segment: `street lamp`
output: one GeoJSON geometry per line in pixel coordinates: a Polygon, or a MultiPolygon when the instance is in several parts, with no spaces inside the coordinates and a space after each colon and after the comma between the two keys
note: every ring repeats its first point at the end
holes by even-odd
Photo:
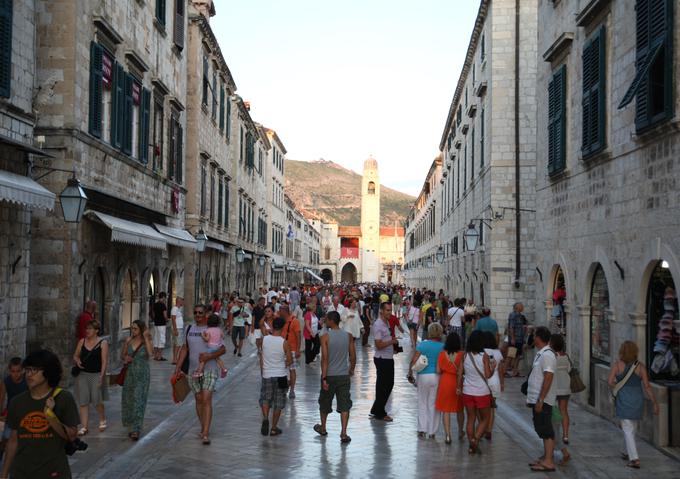
{"type": "Polygon", "coordinates": [[[236,251],[236,259],[238,263],[243,263],[245,259],[245,252],[242,248],[238,248],[236,251]]]}
{"type": "Polygon", "coordinates": [[[468,228],[463,235],[465,242],[467,251],[475,251],[476,249],[479,237],[479,232],[475,229],[475,225],[471,222],[468,226],[468,228]]]}
{"type": "Polygon", "coordinates": [[[87,197],[74,173],[74,175],[68,180],[67,185],[59,196],[65,223],[79,223],[82,218],[88,198],[87,197]]]}
{"type": "Polygon", "coordinates": [[[440,244],[436,253],[436,259],[439,264],[443,263],[445,257],[445,253],[443,248],[440,244]]]}
{"type": "Polygon", "coordinates": [[[205,251],[208,238],[203,229],[201,228],[198,233],[196,237],[197,242],[197,246],[196,248],[198,252],[203,252],[205,251]]]}

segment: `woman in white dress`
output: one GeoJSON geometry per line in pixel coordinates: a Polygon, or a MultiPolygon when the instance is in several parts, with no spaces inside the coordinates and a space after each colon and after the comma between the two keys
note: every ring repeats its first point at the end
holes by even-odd
{"type": "Polygon", "coordinates": [[[351,334],[354,339],[357,339],[361,337],[361,333],[362,323],[360,316],[360,312],[358,308],[358,304],[355,298],[351,298],[349,302],[346,315],[341,325],[343,330],[351,334]]]}

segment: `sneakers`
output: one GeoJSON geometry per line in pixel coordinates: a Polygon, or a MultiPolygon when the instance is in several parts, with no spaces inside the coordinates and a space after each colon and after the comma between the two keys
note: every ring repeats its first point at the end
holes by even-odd
{"type": "Polygon", "coordinates": [[[223,379],[227,377],[228,370],[227,368],[223,368],[221,371],[220,377],[223,379]]]}

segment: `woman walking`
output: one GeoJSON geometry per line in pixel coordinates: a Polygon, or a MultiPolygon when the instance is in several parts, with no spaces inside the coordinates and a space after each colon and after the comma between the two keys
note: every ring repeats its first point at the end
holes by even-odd
{"type": "Polygon", "coordinates": [[[469,442],[468,453],[473,454],[478,452],[478,444],[488,428],[492,398],[487,380],[492,376],[492,371],[489,356],[483,351],[483,335],[481,331],[472,331],[467,341],[463,367],[459,372],[457,393],[463,395],[463,402],[467,415],[466,430],[469,442]],[[475,422],[479,415],[479,424],[475,429],[475,422]]]}
{"type": "Polygon", "coordinates": [[[505,373],[503,356],[498,347],[497,340],[497,336],[488,330],[483,332],[484,351],[488,356],[490,360],[490,366],[492,371],[492,375],[488,380],[489,388],[494,399],[490,412],[489,421],[485,437],[488,441],[492,440],[492,432],[495,419],[495,401],[500,397],[501,393],[504,389],[504,379],[505,373]]]}
{"type": "Polygon", "coordinates": [[[358,308],[358,303],[354,297],[351,297],[348,302],[347,314],[344,321],[342,323],[342,329],[347,332],[350,333],[355,340],[361,337],[361,333],[362,323],[360,317],[360,312],[358,308]]]}
{"type": "Polygon", "coordinates": [[[304,325],[303,334],[305,341],[305,363],[310,364],[315,360],[319,350],[318,322],[318,318],[316,314],[317,302],[316,297],[312,296],[308,300],[306,304],[306,312],[304,316],[304,325]]]}
{"type": "Polygon", "coordinates": [[[435,406],[439,377],[436,367],[439,355],[443,348],[441,341],[443,329],[439,323],[433,323],[428,326],[428,339],[420,343],[414,352],[409,368],[409,378],[413,377],[413,367],[422,354],[427,358],[427,366],[418,373],[417,387],[418,391],[418,436],[424,438],[426,434],[433,440],[439,427],[440,415],[435,406]]]}
{"type": "Polygon", "coordinates": [[[635,441],[635,432],[637,424],[642,417],[644,406],[644,394],[652,402],[654,415],[658,415],[659,407],[650,384],[645,365],[637,360],[639,351],[637,345],[631,341],[624,341],[619,350],[619,359],[613,365],[610,371],[608,382],[615,397],[615,409],[616,415],[621,421],[621,427],[623,431],[626,452],[621,454],[623,458],[628,461],[627,466],[636,469],[640,469],[640,462],[635,441]]]}
{"type": "Polygon", "coordinates": [[[122,349],[121,358],[127,369],[121,397],[122,413],[122,423],[128,430],[128,437],[134,441],[138,441],[142,427],[147,400],[150,381],[149,351],[152,351],[151,336],[144,323],[137,319],[132,325],[130,337],[126,341],[122,349]]]}
{"type": "Polygon", "coordinates": [[[565,352],[565,343],[563,337],[559,334],[552,334],[550,341],[550,346],[556,354],[556,370],[554,379],[554,383],[556,388],[556,398],[558,407],[558,411],[553,411],[553,417],[560,417],[560,420],[555,431],[555,447],[560,449],[563,455],[560,465],[564,465],[570,460],[570,455],[566,446],[569,444],[569,423],[568,404],[571,392],[569,371],[571,366],[569,358],[565,352]]]}
{"type": "Polygon", "coordinates": [[[462,366],[462,361],[464,353],[461,350],[461,343],[458,333],[452,332],[447,336],[443,351],[440,352],[437,362],[437,372],[440,376],[435,404],[435,408],[443,414],[443,421],[445,433],[445,444],[451,444],[451,414],[455,413],[457,418],[459,437],[461,441],[465,435],[464,428],[464,413],[461,395],[456,392],[457,386],[458,371],[462,366]]]}
{"type": "Polygon", "coordinates": [[[97,320],[90,320],[86,326],[84,338],[78,341],[73,358],[76,365],[80,370],[78,375],[77,386],[80,421],[79,437],[88,434],[89,414],[89,406],[94,405],[99,415],[99,431],[102,432],[108,427],[105,414],[103,391],[108,362],[108,342],[99,337],[100,325],[97,320]]]}

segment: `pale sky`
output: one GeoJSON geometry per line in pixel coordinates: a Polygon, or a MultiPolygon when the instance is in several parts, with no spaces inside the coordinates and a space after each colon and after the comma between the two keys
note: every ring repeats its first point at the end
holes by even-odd
{"type": "Polygon", "coordinates": [[[215,0],[217,15],[210,20],[237,86],[237,93],[250,103],[253,120],[277,131],[288,151],[287,158],[307,161],[322,158],[333,161],[360,173],[365,159],[371,154],[379,161],[381,184],[415,195],[419,192],[430,164],[438,152],[439,143],[480,2],[476,0],[215,0]]]}

